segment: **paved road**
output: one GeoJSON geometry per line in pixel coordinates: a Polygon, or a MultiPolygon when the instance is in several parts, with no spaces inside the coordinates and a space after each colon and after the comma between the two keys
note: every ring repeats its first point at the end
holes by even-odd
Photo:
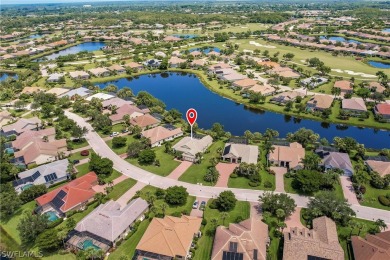
{"type": "MultiPolygon", "coordinates": [[[[109,158],[113,161],[114,166],[113,168],[125,175],[142,183],[165,189],[171,186],[180,185],[186,188],[190,195],[198,197],[211,198],[216,198],[223,190],[231,190],[235,195],[238,200],[254,202],[258,201],[259,195],[263,194],[263,191],[245,189],[227,188],[204,186],[183,182],[159,176],[144,170],[133,165],[124,160],[110,149],[101,137],[93,130],[92,126],[81,117],[68,111],[64,111],[66,116],[76,121],[79,126],[84,127],[84,126],[89,130],[86,135],[86,139],[94,151],[101,156],[109,158]]],[[[380,218],[390,225],[390,211],[356,205],[352,205],[352,208],[356,211],[358,219],[359,218],[371,220],[380,218]]],[[[294,199],[298,207],[307,207],[307,205],[309,198],[307,197],[295,194],[287,194],[294,199]]]]}

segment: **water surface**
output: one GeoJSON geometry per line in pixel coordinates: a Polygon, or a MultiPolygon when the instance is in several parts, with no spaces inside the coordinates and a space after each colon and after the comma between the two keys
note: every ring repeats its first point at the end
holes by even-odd
{"type": "Polygon", "coordinates": [[[368,61],[368,64],[372,66],[372,67],[384,69],[390,69],[390,63],[387,63],[375,61],[368,61]]]}
{"type": "Polygon", "coordinates": [[[71,54],[75,54],[80,52],[82,51],[86,51],[90,52],[99,50],[106,45],[104,42],[85,42],[65,49],[43,57],[47,58],[49,60],[53,60],[59,57],[59,56],[63,56],[71,54]]]}

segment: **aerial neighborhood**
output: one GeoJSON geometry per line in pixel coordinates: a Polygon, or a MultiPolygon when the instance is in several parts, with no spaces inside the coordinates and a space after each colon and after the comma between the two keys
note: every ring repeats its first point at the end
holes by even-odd
{"type": "Polygon", "coordinates": [[[259,260],[278,259],[381,260],[390,259],[390,31],[389,3],[382,1],[357,1],[346,8],[346,1],[305,4],[288,1],[264,3],[231,1],[193,2],[139,2],[43,3],[9,4],[7,0],[2,10],[0,30],[0,231],[2,255],[9,259],[28,257],[43,259],[186,260],[259,260]]]}

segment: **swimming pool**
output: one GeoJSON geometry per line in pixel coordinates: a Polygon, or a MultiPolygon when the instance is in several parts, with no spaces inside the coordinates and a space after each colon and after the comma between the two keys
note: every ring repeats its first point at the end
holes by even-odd
{"type": "Polygon", "coordinates": [[[21,188],[22,190],[23,191],[28,189],[32,187],[34,185],[32,184],[28,184],[26,185],[21,188]]]}
{"type": "Polygon", "coordinates": [[[57,214],[53,211],[49,211],[44,214],[49,218],[47,219],[51,222],[52,222],[58,219],[58,218],[57,214]]]}
{"type": "Polygon", "coordinates": [[[96,250],[100,250],[100,246],[99,248],[98,246],[94,245],[92,240],[87,239],[87,241],[86,239],[83,243],[83,249],[86,250],[86,249],[91,247],[95,249],[96,250]]]}

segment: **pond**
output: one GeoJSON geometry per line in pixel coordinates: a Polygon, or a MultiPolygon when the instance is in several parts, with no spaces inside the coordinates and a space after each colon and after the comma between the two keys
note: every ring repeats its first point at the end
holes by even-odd
{"type": "Polygon", "coordinates": [[[197,51],[201,51],[205,54],[207,54],[212,51],[214,51],[220,53],[220,49],[216,47],[212,47],[208,48],[204,48],[206,49],[198,48],[193,48],[189,50],[190,52],[197,51]]]}
{"type": "Polygon", "coordinates": [[[18,77],[18,75],[13,73],[6,73],[0,72],[0,81],[3,81],[10,77],[14,78],[15,79],[19,78],[18,77]]]}
{"type": "Polygon", "coordinates": [[[49,60],[53,60],[59,57],[59,56],[63,56],[71,54],[75,54],[80,52],[82,51],[86,51],[90,52],[99,50],[106,45],[104,42],[85,42],[65,49],[43,57],[49,60]]]}
{"type": "Polygon", "coordinates": [[[43,34],[34,34],[27,37],[30,39],[37,39],[43,37],[43,34]]]}
{"type": "Polygon", "coordinates": [[[372,66],[372,67],[384,69],[390,69],[390,63],[379,62],[375,61],[368,61],[368,64],[372,66]]]}
{"type": "Polygon", "coordinates": [[[171,36],[187,39],[192,39],[198,37],[198,35],[194,34],[174,34],[171,36]]]}
{"type": "Polygon", "coordinates": [[[143,90],[164,101],[168,109],[176,108],[182,113],[184,118],[185,112],[191,107],[195,108],[198,112],[198,117],[197,122],[200,128],[210,129],[213,123],[218,122],[224,125],[225,130],[230,132],[234,135],[243,135],[244,131],[249,130],[253,132],[263,132],[268,128],[274,129],[279,131],[281,137],[285,137],[288,132],[294,132],[300,128],[304,127],[310,129],[324,137],[330,141],[336,136],[345,137],[347,136],[355,138],[358,142],[365,144],[366,147],[379,148],[390,148],[390,137],[388,131],[380,131],[372,129],[347,126],[340,127],[333,124],[329,124],[311,120],[301,119],[272,112],[252,109],[247,108],[243,105],[222,97],[206,88],[196,76],[192,74],[180,73],[166,73],[143,75],[133,79],[122,78],[116,81],[107,82],[98,84],[102,89],[110,84],[117,85],[119,89],[126,86],[131,88],[135,94],[143,90]]]}
{"type": "Polygon", "coordinates": [[[354,40],[338,36],[328,36],[330,37],[324,36],[320,36],[320,39],[326,39],[330,41],[345,42],[350,43],[354,43],[358,44],[362,42],[354,40]]]}
{"type": "Polygon", "coordinates": [[[385,29],[381,31],[384,32],[390,33],[390,28],[385,28],[385,29]]]}

